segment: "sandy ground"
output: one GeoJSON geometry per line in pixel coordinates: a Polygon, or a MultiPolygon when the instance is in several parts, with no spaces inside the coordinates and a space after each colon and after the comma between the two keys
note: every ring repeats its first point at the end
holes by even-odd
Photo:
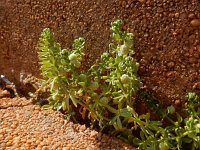
{"type": "Polygon", "coordinates": [[[31,101],[24,98],[12,98],[14,99],[6,98],[2,98],[0,101],[0,150],[133,150],[134,148],[113,137],[102,134],[90,129],[85,127],[85,125],[74,124],[63,119],[63,115],[59,112],[51,110],[45,110],[41,109],[38,105],[33,105],[31,101]]]}

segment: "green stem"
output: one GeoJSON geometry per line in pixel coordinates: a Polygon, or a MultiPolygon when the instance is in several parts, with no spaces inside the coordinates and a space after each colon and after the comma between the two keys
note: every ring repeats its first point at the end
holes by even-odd
{"type": "Polygon", "coordinates": [[[176,125],[176,121],[175,123],[170,117],[166,116],[163,118],[165,118],[169,121],[171,122],[169,123],[173,123],[171,124],[176,125]]]}
{"type": "Polygon", "coordinates": [[[119,77],[118,75],[118,79],[121,87],[124,93],[126,94],[126,91],[124,86],[120,78],[122,75],[122,74],[119,68],[118,63],[116,68],[118,73],[119,71],[120,75],[119,77]]]}

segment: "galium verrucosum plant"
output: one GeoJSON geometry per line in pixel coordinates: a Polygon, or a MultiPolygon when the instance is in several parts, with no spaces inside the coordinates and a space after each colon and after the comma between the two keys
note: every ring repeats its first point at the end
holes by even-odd
{"type": "Polygon", "coordinates": [[[78,121],[80,117],[84,120],[89,120],[92,125],[102,130],[109,130],[109,132],[116,135],[124,140],[136,145],[142,150],[150,149],[155,150],[159,149],[161,150],[176,149],[180,150],[186,145],[191,149],[200,149],[200,136],[199,101],[197,95],[194,93],[188,93],[188,102],[186,106],[186,112],[188,113],[188,117],[184,119],[176,112],[174,107],[170,106],[165,110],[151,100],[148,94],[145,96],[150,107],[160,115],[162,121],[151,121],[149,113],[140,115],[135,112],[134,105],[134,97],[141,83],[137,74],[138,68],[138,64],[133,57],[134,53],[133,44],[134,38],[132,34],[122,30],[123,25],[122,21],[118,20],[112,23],[112,42],[109,46],[109,50],[103,53],[99,60],[86,71],[82,71],[81,67],[84,56],[84,46],[85,42],[83,38],[79,38],[75,40],[72,46],[72,49],[62,49],[60,45],[55,41],[53,34],[48,28],[43,30],[40,40],[39,49],[40,49],[39,56],[43,78],[44,78],[42,88],[48,85],[51,94],[49,98],[49,104],[44,106],[63,111],[67,114],[66,116],[74,121],[78,121]],[[170,124],[167,127],[163,127],[163,121],[164,119],[168,120],[170,124]],[[140,130],[140,137],[135,137],[133,133],[136,131],[140,130]]]}
{"type": "MultiPolygon", "coordinates": [[[[100,101],[100,103],[104,102],[103,103],[104,112],[107,112],[109,115],[108,121],[110,119],[109,124],[114,126],[116,130],[122,130],[123,126],[122,122],[126,122],[125,120],[131,116],[131,111],[127,108],[133,108],[134,104],[134,97],[136,93],[139,88],[141,83],[137,74],[138,69],[139,65],[133,57],[134,51],[133,47],[134,37],[132,33],[128,33],[122,30],[123,24],[122,20],[118,20],[114,22],[113,21],[111,29],[113,33],[112,36],[113,41],[110,43],[108,51],[103,53],[100,59],[88,71],[93,80],[98,83],[99,87],[100,93],[97,92],[98,97],[95,97],[95,99],[100,101]]],[[[97,110],[99,107],[97,104],[96,106],[97,110]]]]}
{"type": "Polygon", "coordinates": [[[89,118],[92,124],[98,124],[102,128],[105,126],[114,126],[115,130],[121,130],[126,121],[131,115],[129,108],[133,108],[134,104],[134,97],[140,86],[140,81],[137,75],[139,65],[133,57],[134,51],[133,46],[134,38],[133,34],[122,30],[123,24],[122,20],[118,20],[114,22],[113,21],[111,29],[113,33],[112,37],[113,41],[110,45],[108,51],[102,54],[101,58],[87,71],[82,71],[80,68],[82,59],[84,55],[83,51],[85,42],[83,38],[76,39],[72,47],[72,50],[66,49],[62,49],[60,45],[54,39],[53,35],[48,28],[43,30],[40,42],[40,48],[39,56],[42,74],[48,85],[49,83],[51,95],[49,98],[49,105],[44,106],[60,110],[66,111],[70,118],[72,115],[74,120],[77,120],[76,116],[77,112],[81,115],[83,119],[89,118]]]}
{"type": "Polygon", "coordinates": [[[135,137],[133,141],[135,144],[139,146],[139,149],[144,150],[148,149],[171,150],[169,149],[180,150],[185,149],[196,150],[200,149],[200,121],[199,100],[198,96],[194,93],[188,93],[187,98],[187,102],[185,106],[185,112],[187,113],[187,117],[185,118],[181,117],[179,113],[178,114],[173,106],[170,106],[166,108],[168,109],[164,109],[158,104],[154,103],[155,101],[147,94],[143,95],[143,99],[144,97],[146,99],[148,104],[156,113],[160,115],[161,119],[161,121],[157,121],[143,122],[144,123],[144,127],[145,131],[141,130],[140,139],[135,137]],[[163,122],[164,119],[168,120],[169,124],[165,127],[162,126],[163,122]],[[176,117],[173,116],[175,115],[176,117]]]}
{"type": "Polygon", "coordinates": [[[80,71],[79,67],[80,68],[82,57],[84,55],[83,51],[84,45],[85,42],[83,38],[81,38],[74,40],[74,42],[72,46],[72,50],[66,49],[62,49],[59,43],[56,42],[52,33],[49,28],[47,28],[43,30],[40,40],[39,46],[40,52],[38,52],[40,61],[42,74],[45,81],[45,85],[49,85],[50,87],[50,91],[51,95],[48,99],[49,101],[49,105],[44,106],[46,107],[50,107],[54,109],[59,110],[67,111],[70,115],[74,114],[73,110],[72,109],[72,103],[76,108],[77,106],[77,102],[75,98],[75,94],[78,89],[78,85],[77,81],[80,71]]]}

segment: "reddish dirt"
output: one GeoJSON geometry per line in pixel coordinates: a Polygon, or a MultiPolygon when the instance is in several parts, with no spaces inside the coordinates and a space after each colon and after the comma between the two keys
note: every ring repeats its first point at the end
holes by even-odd
{"type": "Polygon", "coordinates": [[[105,1],[87,0],[83,1],[79,0],[70,1],[56,0],[49,2],[42,0],[11,0],[1,0],[0,7],[0,74],[4,74],[19,87],[23,85],[20,82],[20,73],[31,73],[35,76],[39,77],[40,72],[39,70],[37,54],[37,45],[41,31],[44,27],[49,27],[54,31],[56,36],[63,47],[70,47],[72,40],[82,35],[87,40],[87,46],[86,50],[88,61],[84,63],[85,67],[91,65],[100,54],[108,48],[110,33],[110,23],[117,19],[121,19],[125,21],[125,29],[135,34],[136,44],[135,42],[136,57],[140,64],[140,75],[147,88],[154,93],[158,100],[166,105],[173,104],[179,106],[184,105],[185,96],[187,92],[192,91],[196,92],[200,94],[200,19],[200,4],[199,0],[113,0],[105,1]]]}
{"type": "MultiPolygon", "coordinates": [[[[9,82],[9,80],[1,76],[0,79],[0,150],[11,149],[9,150],[23,149],[27,149],[46,150],[50,149],[55,150],[67,150],[84,149],[91,150],[95,149],[99,150],[104,149],[121,150],[119,149],[130,150],[134,148],[118,139],[114,137],[109,136],[88,128],[85,125],[75,124],[64,119],[64,115],[60,112],[51,110],[46,110],[42,109],[39,105],[34,105],[35,101],[32,99],[21,98],[17,96],[18,94],[16,90],[14,85],[9,82]]],[[[28,80],[35,81],[30,77],[23,81],[28,83],[28,80]]]]}
{"type": "Polygon", "coordinates": [[[79,150],[83,149],[92,150],[109,150],[133,150],[134,148],[113,137],[102,134],[90,129],[84,126],[86,125],[74,124],[63,119],[63,115],[59,112],[51,110],[42,110],[38,105],[33,105],[31,101],[24,98],[12,98],[14,99],[6,98],[2,98],[0,101],[0,150],[6,150],[4,149],[15,150],[23,149],[40,150],[79,150]]]}

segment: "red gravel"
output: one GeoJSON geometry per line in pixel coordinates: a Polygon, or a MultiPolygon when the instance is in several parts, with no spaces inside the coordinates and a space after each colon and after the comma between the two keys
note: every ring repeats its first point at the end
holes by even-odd
{"type": "Polygon", "coordinates": [[[84,125],[74,124],[63,119],[63,115],[59,112],[51,110],[45,110],[41,109],[38,105],[32,105],[31,100],[27,100],[24,98],[16,98],[12,99],[4,98],[0,100],[0,150],[30,150],[68,150],[105,150],[133,150],[134,148],[113,137],[102,134],[90,129],[85,127],[84,125]]]}

